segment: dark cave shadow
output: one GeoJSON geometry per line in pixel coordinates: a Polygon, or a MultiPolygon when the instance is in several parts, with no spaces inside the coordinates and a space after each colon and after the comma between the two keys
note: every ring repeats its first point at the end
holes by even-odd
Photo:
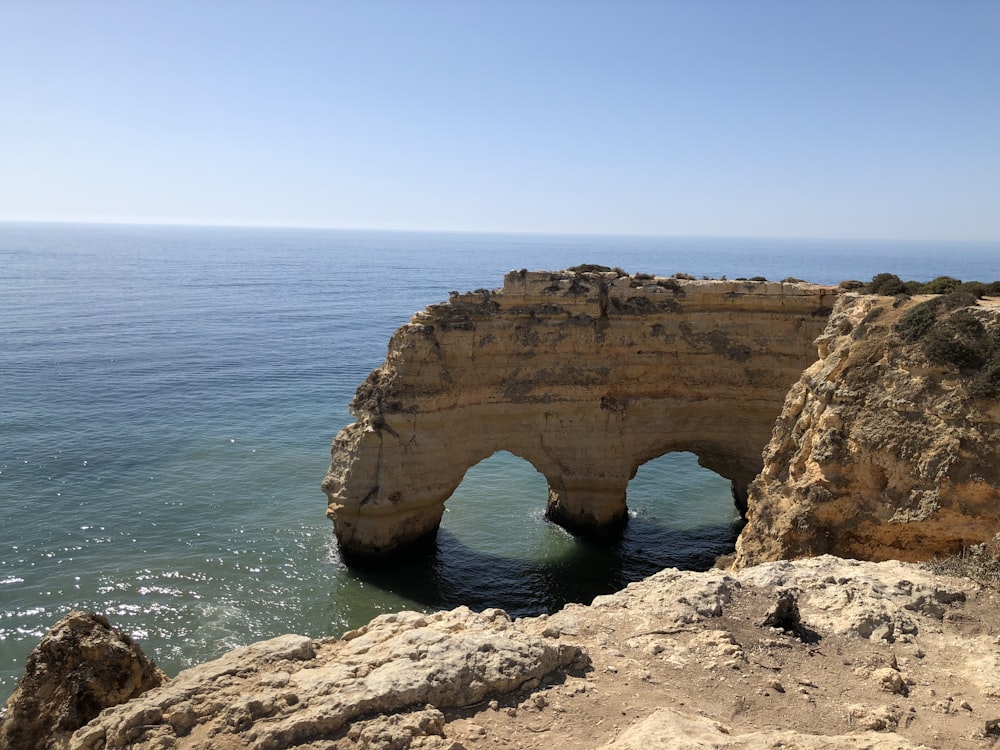
{"type": "Polygon", "coordinates": [[[347,570],[356,579],[433,609],[450,609],[464,604],[477,611],[497,606],[515,617],[553,613],[569,603],[589,604],[597,596],[613,593],[666,567],[700,571],[709,569],[718,557],[733,551],[742,522],[722,522],[688,530],[669,529],[642,517],[632,517],[620,538],[609,542],[575,538],[568,552],[543,560],[522,560],[485,554],[469,547],[446,529],[440,529],[435,539],[383,562],[353,563],[347,570]]]}

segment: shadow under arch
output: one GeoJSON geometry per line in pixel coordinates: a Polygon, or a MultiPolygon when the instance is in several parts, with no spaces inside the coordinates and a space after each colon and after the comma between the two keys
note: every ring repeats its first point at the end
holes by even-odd
{"type": "Polygon", "coordinates": [[[544,519],[548,482],[528,461],[501,451],[471,467],[449,500],[436,539],[399,557],[346,569],[349,575],[431,609],[448,609],[464,604],[475,610],[498,606],[515,617],[551,613],[571,602],[589,604],[595,596],[611,593],[667,567],[707,570],[718,556],[732,551],[740,529],[728,481],[699,465],[692,453],[670,453],[645,463],[630,483],[629,520],[618,539],[602,541],[578,538],[544,519]],[[690,503],[701,504],[702,516],[682,510],[690,503]]]}

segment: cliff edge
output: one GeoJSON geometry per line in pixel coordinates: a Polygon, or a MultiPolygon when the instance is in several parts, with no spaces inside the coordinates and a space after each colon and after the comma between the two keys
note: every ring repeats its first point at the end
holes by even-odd
{"type": "Polygon", "coordinates": [[[957,293],[907,298],[851,294],[841,298],[818,344],[819,358],[790,390],[763,456],[764,467],[749,489],[748,522],[737,543],[736,565],[824,554],[871,560],[927,560],[991,540],[1000,528],[1000,305],[957,293]]]}
{"type": "MultiPolygon", "coordinates": [[[[49,750],[466,750],[477,748],[662,750],[681,748],[797,748],[801,750],[895,750],[921,747],[957,749],[994,747],[1000,733],[1000,596],[966,579],[934,575],[917,564],[857,562],[824,556],[807,560],[768,563],[736,571],[685,572],[669,569],[587,605],[570,605],[552,615],[511,621],[501,610],[386,614],[338,639],[288,635],[242,648],[193,668],[123,704],[108,709],[72,734],[45,745],[49,750]]],[[[0,742],[4,750],[22,747],[0,742]]]]}

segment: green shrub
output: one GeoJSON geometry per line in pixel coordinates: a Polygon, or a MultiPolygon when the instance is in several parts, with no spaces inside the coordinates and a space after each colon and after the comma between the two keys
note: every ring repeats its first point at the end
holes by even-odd
{"type": "Polygon", "coordinates": [[[881,273],[875,275],[865,289],[867,293],[884,296],[895,296],[906,292],[905,286],[901,280],[897,275],[889,273],[881,273]]]}
{"type": "Polygon", "coordinates": [[[933,280],[922,285],[921,293],[934,294],[946,294],[955,290],[962,284],[961,280],[948,276],[939,276],[933,280]]]}
{"type": "Polygon", "coordinates": [[[936,299],[918,304],[905,313],[896,324],[896,329],[905,342],[912,343],[923,337],[934,325],[937,321],[938,312],[941,307],[940,300],[936,299]]]}
{"type": "Polygon", "coordinates": [[[978,303],[976,297],[968,291],[960,290],[956,290],[942,296],[940,299],[944,308],[948,310],[955,310],[961,308],[974,306],[978,303]]]}
{"type": "Polygon", "coordinates": [[[610,267],[597,264],[582,264],[570,267],[566,270],[570,271],[583,273],[592,272],[607,272],[612,270],[610,267]]]}
{"type": "Polygon", "coordinates": [[[985,365],[973,378],[968,387],[969,394],[974,398],[993,398],[1000,394],[1000,358],[995,351],[994,358],[985,365]]]}
{"type": "Polygon", "coordinates": [[[934,325],[924,336],[921,343],[924,352],[930,360],[939,364],[952,365],[966,371],[977,370],[983,367],[986,363],[991,343],[981,322],[971,314],[960,311],[934,325]]]}
{"type": "Polygon", "coordinates": [[[956,291],[961,292],[965,292],[972,295],[976,300],[983,298],[986,294],[987,285],[981,282],[975,281],[965,282],[958,287],[956,291]]]}
{"type": "Polygon", "coordinates": [[[865,283],[858,280],[844,280],[839,283],[838,287],[847,291],[855,291],[862,290],[866,286],[865,283]]]}

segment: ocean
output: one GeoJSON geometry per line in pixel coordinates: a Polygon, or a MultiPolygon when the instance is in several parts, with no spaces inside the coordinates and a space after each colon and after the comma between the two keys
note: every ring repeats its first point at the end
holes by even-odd
{"type": "Polygon", "coordinates": [[[319,485],[328,467],[330,439],[351,419],[347,407],[358,384],[383,361],[390,334],[424,306],[446,300],[449,292],[498,287],[508,269],[559,269],[586,262],[663,275],[795,277],[826,284],[892,271],[907,279],[928,280],[940,275],[983,280],[1000,279],[1000,246],[991,244],[369,232],[330,230],[0,223],[0,701],[6,700],[40,636],[72,607],[101,612],[135,638],[168,674],[248,642],[290,632],[316,636],[338,635],[385,611],[497,605],[517,616],[553,611],[568,601],[588,602],[668,565],[702,570],[733,546],[738,526],[727,481],[698,466],[691,454],[671,454],[645,464],[628,488],[631,520],[621,542],[610,545],[580,541],[544,522],[545,482],[527,463],[501,453],[472,468],[448,505],[436,550],[416,563],[363,571],[345,568],[339,556],[319,485]]]}

